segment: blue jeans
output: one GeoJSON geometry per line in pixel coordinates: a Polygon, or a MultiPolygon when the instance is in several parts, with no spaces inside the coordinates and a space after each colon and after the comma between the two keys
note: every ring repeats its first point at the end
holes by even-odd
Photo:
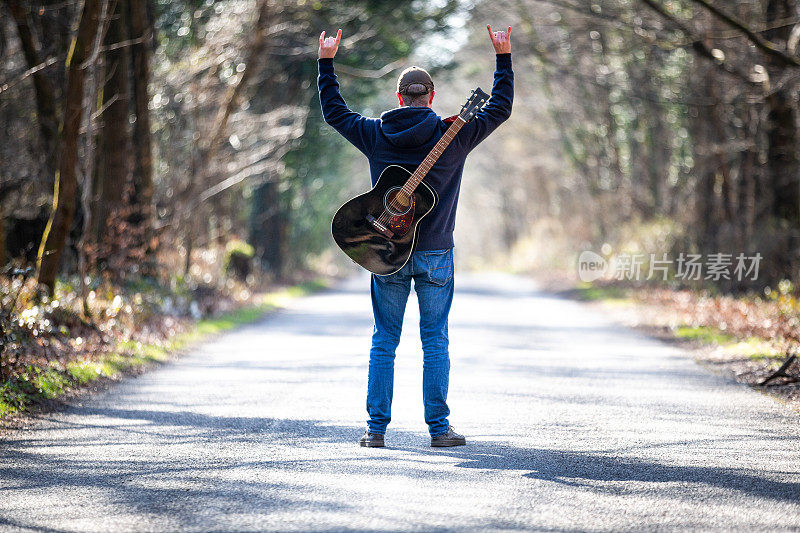
{"type": "Polygon", "coordinates": [[[368,426],[370,432],[384,434],[391,419],[391,406],[393,391],[395,350],[399,344],[405,308],[413,278],[420,311],[420,332],[423,350],[423,399],[425,420],[432,436],[447,433],[449,426],[447,417],[450,413],[446,400],[449,380],[448,317],[453,297],[454,283],[453,248],[443,250],[415,251],[400,271],[387,276],[372,275],[371,292],[374,320],[374,330],[370,355],[367,398],[368,426]]]}

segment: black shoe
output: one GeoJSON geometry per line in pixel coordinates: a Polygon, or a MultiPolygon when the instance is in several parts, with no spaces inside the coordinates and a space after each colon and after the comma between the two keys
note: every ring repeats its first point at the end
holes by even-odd
{"type": "Polygon", "coordinates": [[[368,429],[367,429],[364,434],[359,441],[360,446],[365,447],[384,447],[384,434],[370,433],[368,429]]]}
{"type": "Polygon", "coordinates": [[[455,432],[453,426],[448,426],[448,432],[443,434],[431,437],[431,447],[447,447],[465,445],[466,441],[465,437],[455,432]]]}

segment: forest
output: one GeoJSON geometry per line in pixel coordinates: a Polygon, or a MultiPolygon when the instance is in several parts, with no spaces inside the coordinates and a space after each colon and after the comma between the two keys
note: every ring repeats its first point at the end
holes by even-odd
{"type": "Polygon", "coordinates": [[[263,287],[352,274],[356,269],[331,241],[330,218],[341,203],[369,187],[368,161],[322,120],[316,84],[318,34],[344,30],[336,66],[344,98],[353,110],[373,118],[398,105],[394,89],[398,72],[410,65],[423,65],[437,82],[433,109],[443,117],[454,115],[475,86],[490,90],[495,57],[486,37],[486,24],[513,27],[514,108],[511,118],[470,155],[465,168],[456,231],[457,266],[466,270],[508,269],[533,275],[575,274],[579,253],[590,249],[612,262],[640,253],[646,272],[655,258],[668,258],[671,277],[642,283],[670,290],[709,291],[724,298],[778,298],[781,338],[797,340],[798,310],[795,293],[800,267],[800,0],[440,0],[429,2],[234,0],[0,0],[0,258],[2,295],[0,384],[56,360],[65,368],[102,344],[167,331],[164,316],[199,318],[224,308],[224,301],[245,301],[263,287]],[[679,258],[693,255],[730,267],[721,275],[681,279],[679,258]],[[743,278],[733,275],[738,257],[759,257],[758,270],[743,278]]]}

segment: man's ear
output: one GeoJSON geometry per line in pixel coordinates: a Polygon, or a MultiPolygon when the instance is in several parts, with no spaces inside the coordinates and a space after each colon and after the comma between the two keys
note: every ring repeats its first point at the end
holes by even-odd
{"type": "Polygon", "coordinates": [[[396,93],[398,98],[399,104],[401,106],[403,106],[403,99],[401,93],[397,92],[399,93],[396,93]]]}
{"type": "Polygon", "coordinates": [[[429,108],[432,104],[435,93],[435,91],[431,91],[430,97],[429,99],[428,106],[429,108]]]}

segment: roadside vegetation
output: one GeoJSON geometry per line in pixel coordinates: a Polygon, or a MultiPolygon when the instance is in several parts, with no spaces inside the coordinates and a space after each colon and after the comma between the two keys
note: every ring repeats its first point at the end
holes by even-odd
{"type": "Polygon", "coordinates": [[[598,306],[604,312],[623,323],[637,328],[664,341],[677,343],[693,352],[699,362],[733,377],[739,381],[774,394],[791,402],[794,407],[800,410],[800,364],[794,362],[785,370],[799,379],[777,377],[762,386],[762,383],[800,350],[800,303],[794,294],[794,288],[789,281],[780,282],[776,288],[768,287],[761,293],[752,292],[734,295],[721,293],[717,290],[681,289],[607,281],[589,283],[581,282],[561,293],[598,306]]]}
{"type": "Polygon", "coordinates": [[[209,265],[199,277],[212,280],[206,283],[173,275],[163,281],[142,277],[117,284],[101,277],[88,279],[86,301],[81,298],[73,280],[58,280],[53,297],[37,294],[35,281],[30,278],[28,269],[16,268],[10,278],[0,286],[3,308],[0,324],[3,348],[0,352],[0,428],[16,424],[25,413],[57,405],[61,401],[163,362],[209,336],[257,320],[293,298],[325,287],[328,281],[309,272],[283,283],[252,280],[248,283],[224,276],[225,268],[230,262],[228,253],[220,266],[220,276],[210,276],[213,265],[209,265]]]}

